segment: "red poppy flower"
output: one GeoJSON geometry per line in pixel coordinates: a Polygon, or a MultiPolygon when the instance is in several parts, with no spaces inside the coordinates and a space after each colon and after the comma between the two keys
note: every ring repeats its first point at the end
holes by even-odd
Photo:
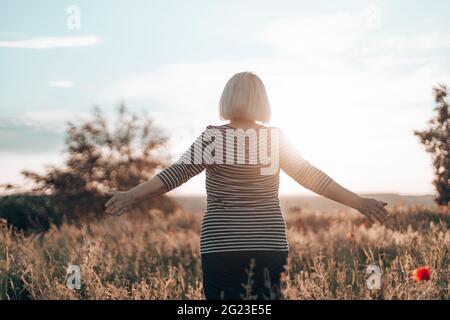
{"type": "Polygon", "coordinates": [[[412,279],[418,282],[425,280],[429,280],[431,272],[429,268],[425,266],[426,267],[421,267],[416,269],[412,272],[411,277],[412,279]]]}

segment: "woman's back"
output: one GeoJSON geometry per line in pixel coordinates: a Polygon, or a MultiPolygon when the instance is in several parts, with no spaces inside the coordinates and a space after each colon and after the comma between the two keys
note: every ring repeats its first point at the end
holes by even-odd
{"type": "MultiPolygon", "coordinates": [[[[262,128],[255,130],[236,130],[228,126],[214,127],[209,125],[209,129],[219,129],[223,136],[223,163],[206,166],[207,209],[202,224],[200,247],[202,253],[240,250],[289,250],[286,238],[286,228],[279,204],[278,196],[279,178],[279,170],[269,175],[261,174],[261,169],[267,166],[263,164],[258,153],[259,147],[258,139],[264,130],[269,132],[270,128],[262,128]],[[225,163],[227,158],[234,161],[225,163]],[[228,143],[230,139],[235,143],[228,143]]],[[[264,141],[269,146],[271,141],[264,141]]]]}
{"type": "Polygon", "coordinates": [[[223,154],[221,163],[215,160],[213,165],[206,166],[206,188],[208,199],[214,199],[231,205],[248,203],[250,205],[264,200],[269,201],[273,201],[278,200],[279,168],[270,174],[262,174],[262,169],[268,166],[268,164],[264,164],[258,151],[261,143],[265,144],[267,149],[266,158],[270,159],[267,155],[270,150],[270,132],[273,128],[260,127],[259,129],[236,129],[226,126],[208,126],[208,129],[218,129],[222,135],[223,154]],[[265,134],[267,138],[260,138],[265,134]]]}
{"type": "Polygon", "coordinates": [[[278,198],[280,165],[290,175],[302,184],[307,182],[315,188],[322,188],[329,182],[328,177],[310,165],[296,153],[288,152],[287,143],[277,128],[260,126],[256,128],[238,129],[225,124],[224,126],[208,126],[206,129],[176,163],[158,174],[170,191],[201,171],[206,170],[207,209],[202,222],[200,248],[201,254],[214,252],[252,250],[271,250],[284,251],[288,250],[285,221],[282,214],[278,198]]]}

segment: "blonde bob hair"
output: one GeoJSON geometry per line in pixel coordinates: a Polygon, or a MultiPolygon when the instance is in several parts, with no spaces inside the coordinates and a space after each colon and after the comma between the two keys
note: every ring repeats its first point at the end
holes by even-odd
{"type": "Polygon", "coordinates": [[[227,82],[223,91],[219,104],[219,113],[222,120],[242,119],[258,121],[264,123],[270,122],[271,110],[265,87],[263,83],[259,77],[253,73],[249,72],[242,72],[234,75],[227,82]]]}

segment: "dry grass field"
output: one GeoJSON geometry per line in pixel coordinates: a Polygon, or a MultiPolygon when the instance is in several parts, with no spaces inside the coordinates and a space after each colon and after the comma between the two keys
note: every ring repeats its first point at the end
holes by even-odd
{"type": "MultiPolygon", "coordinates": [[[[13,233],[4,221],[0,222],[0,299],[202,299],[201,269],[198,246],[201,215],[180,210],[167,216],[155,210],[138,218],[127,216],[108,218],[98,222],[79,226],[64,224],[60,228],[52,227],[48,232],[40,234],[13,233]],[[79,265],[81,270],[81,290],[71,290],[66,287],[66,269],[69,264],[79,265]]],[[[333,213],[308,209],[286,212],[290,250],[290,258],[283,281],[283,291],[286,299],[450,299],[450,216],[446,213],[439,213],[421,206],[390,207],[392,218],[389,225],[369,224],[353,211],[343,210],[333,213]],[[380,265],[382,272],[382,286],[380,290],[369,290],[366,286],[366,266],[373,263],[380,265]],[[426,265],[431,271],[430,280],[417,282],[411,278],[412,270],[426,265]]]]}

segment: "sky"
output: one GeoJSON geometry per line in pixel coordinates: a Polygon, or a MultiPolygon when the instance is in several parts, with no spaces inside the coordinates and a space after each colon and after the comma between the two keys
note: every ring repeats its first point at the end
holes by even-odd
{"type": "MultiPolygon", "coordinates": [[[[273,112],[271,124],[282,128],[308,161],[328,174],[339,183],[356,192],[391,192],[405,194],[433,193],[431,160],[412,132],[416,129],[423,129],[433,113],[432,87],[438,83],[450,83],[450,1],[419,2],[403,1],[199,1],[39,1],[7,0],[0,3],[0,183],[25,183],[19,171],[26,169],[42,171],[45,164],[62,164],[65,121],[89,116],[93,105],[98,105],[110,117],[122,100],[133,112],[147,112],[170,137],[169,147],[174,161],[209,124],[221,124],[217,104],[226,81],[237,72],[254,71],[266,85],[273,112]]],[[[171,193],[177,194],[204,194],[204,173],[171,193]]],[[[310,194],[283,174],[279,191],[284,194],[310,194]]]]}

